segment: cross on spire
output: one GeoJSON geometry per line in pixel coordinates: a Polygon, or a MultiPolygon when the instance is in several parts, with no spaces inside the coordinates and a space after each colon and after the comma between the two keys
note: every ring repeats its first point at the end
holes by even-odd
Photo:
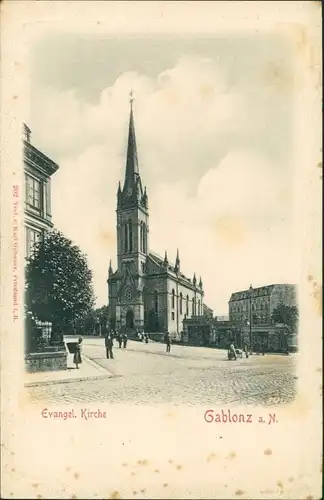
{"type": "Polygon", "coordinates": [[[131,89],[129,93],[129,101],[132,107],[132,105],[134,99],[133,90],[131,89]]]}

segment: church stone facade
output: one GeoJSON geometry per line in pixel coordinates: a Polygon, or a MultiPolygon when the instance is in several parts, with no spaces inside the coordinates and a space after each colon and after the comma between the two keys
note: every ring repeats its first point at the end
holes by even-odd
{"type": "Polygon", "coordinates": [[[123,187],[119,183],[117,195],[117,269],[114,273],[110,260],[108,275],[109,310],[111,325],[116,330],[127,330],[143,332],[168,332],[176,339],[180,339],[183,329],[183,319],[204,315],[204,295],[202,279],[197,280],[195,273],[192,279],[185,276],[181,271],[179,250],[173,265],[169,260],[166,252],[163,258],[149,249],[149,217],[148,194],[142,183],[139,171],[132,101],[131,103],[125,177],[123,187]]]}

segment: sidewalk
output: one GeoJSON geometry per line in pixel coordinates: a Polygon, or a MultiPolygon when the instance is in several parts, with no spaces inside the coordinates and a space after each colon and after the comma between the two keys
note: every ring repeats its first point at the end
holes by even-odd
{"type": "Polygon", "coordinates": [[[73,362],[73,356],[68,354],[67,363],[67,370],[30,373],[25,373],[25,387],[42,386],[56,384],[60,384],[81,381],[96,380],[113,377],[114,375],[99,365],[83,354],[82,357],[82,362],[77,370],[73,362]]]}

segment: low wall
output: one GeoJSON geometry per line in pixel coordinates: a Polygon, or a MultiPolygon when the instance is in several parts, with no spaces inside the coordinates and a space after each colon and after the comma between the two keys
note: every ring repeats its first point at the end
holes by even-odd
{"type": "Polygon", "coordinates": [[[25,356],[25,368],[28,373],[39,372],[67,370],[67,351],[59,351],[57,352],[44,352],[30,353],[25,356]]]}

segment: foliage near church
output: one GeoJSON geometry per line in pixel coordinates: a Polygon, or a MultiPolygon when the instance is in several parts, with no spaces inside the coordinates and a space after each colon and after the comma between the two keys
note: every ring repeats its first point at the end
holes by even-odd
{"type": "Polygon", "coordinates": [[[97,335],[106,333],[108,330],[110,325],[109,306],[103,306],[96,309],[92,309],[87,315],[79,319],[75,323],[75,332],[78,334],[86,334],[90,335],[94,334],[97,335]]]}
{"type": "Polygon", "coordinates": [[[58,231],[46,233],[43,240],[35,245],[33,254],[26,265],[26,302],[27,308],[39,321],[48,321],[53,323],[53,330],[60,332],[67,332],[75,321],[86,316],[93,306],[94,300],[92,281],[92,273],[88,266],[87,259],[80,249],[58,231]]]}
{"type": "Polygon", "coordinates": [[[272,315],[272,319],[273,323],[278,324],[282,324],[288,327],[290,332],[296,332],[297,327],[298,323],[298,308],[295,306],[290,306],[280,303],[274,310],[272,315]]]}

